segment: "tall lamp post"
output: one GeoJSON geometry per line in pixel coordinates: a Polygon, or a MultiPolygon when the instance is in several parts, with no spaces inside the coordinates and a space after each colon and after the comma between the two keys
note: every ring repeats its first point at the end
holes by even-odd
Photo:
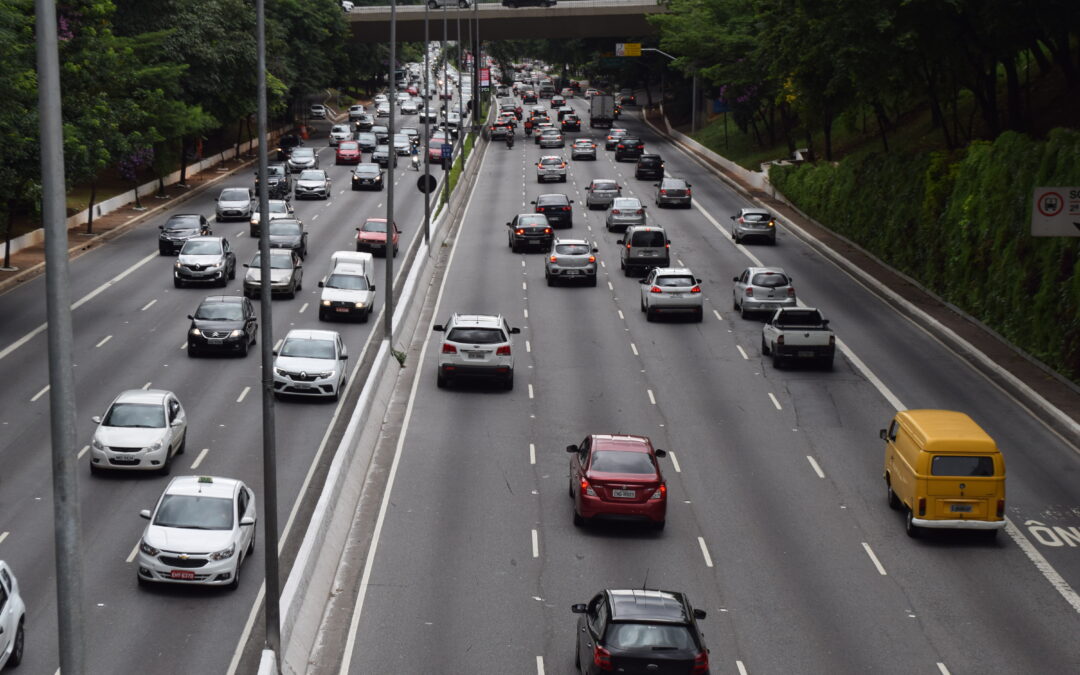
{"type": "MultiPolygon", "coordinates": [[[[697,98],[698,74],[695,68],[692,80],[692,101],[691,134],[695,133],[697,128],[699,107],[697,98]]],[[[674,56],[656,48],[641,47],[641,52],[655,52],[660,54],[672,61],[677,60],[674,56]]]]}
{"type": "Polygon", "coordinates": [[[395,104],[397,100],[396,53],[396,0],[391,0],[391,15],[389,61],[389,79],[391,92],[393,96],[390,100],[390,114],[388,120],[388,154],[389,164],[387,186],[385,259],[384,304],[384,335],[389,349],[393,349],[393,273],[394,247],[393,236],[395,232],[394,211],[394,174],[397,164],[397,153],[394,141],[395,127],[395,104]]]}
{"type": "Polygon", "coordinates": [[[427,186],[430,181],[430,125],[429,121],[430,109],[430,62],[429,15],[430,5],[425,4],[424,35],[424,104],[425,108],[424,123],[424,178],[425,188],[423,192],[425,209],[424,228],[424,240],[430,256],[430,195],[427,186]]]}

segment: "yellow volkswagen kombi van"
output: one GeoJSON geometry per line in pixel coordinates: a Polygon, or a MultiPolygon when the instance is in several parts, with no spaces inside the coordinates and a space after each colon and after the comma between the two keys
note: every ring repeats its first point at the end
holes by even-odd
{"type": "Polygon", "coordinates": [[[940,410],[908,410],[897,413],[888,428],[879,432],[885,442],[884,477],[887,486],[889,507],[906,510],[906,528],[909,536],[917,537],[921,528],[949,528],[986,530],[991,537],[1004,527],[1005,489],[1005,467],[1003,458],[992,438],[965,413],[940,410]]]}

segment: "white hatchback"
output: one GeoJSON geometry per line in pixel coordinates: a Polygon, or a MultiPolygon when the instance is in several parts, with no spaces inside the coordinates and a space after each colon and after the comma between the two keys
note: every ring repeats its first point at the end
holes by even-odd
{"type": "Polygon", "coordinates": [[[641,311],[645,313],[647,321],[654,321],[660,314],[674,314],[681,313],[688,314],[699,323],[703,318],[703,301],[699,278],[695,277],[689,268],[682,267],[678,268],[652,268],[640,282],[641,311]]]}
{"type": "Polygon", "coordinates": [[[134,389],[121,392],[110,405],[104,416],[93,416],[93,421],[98,425],[90,445],[90,470],[93,475],[104,469],[155,470],[165,474],[169,473],[172,456],[185,452],[187,421],[186,415],[176,395],[170,391],[134,389]]]}
{"type": "Polygon", "coordinates": [[[159,499],[153,511],[141,510],[140,516],[149,520],[138,545],[137,578],[140,586],[152,582],[220,586],[226,586],[231,590],[238,588],[242,563],[254,550],[256,518],[255,494],[241,481],[228,478],[204,476],[183,476],[172,479],[159,499]]]}
{"type": "Polygon", "coordinates": [[[484,315],[461,315],[454,313],[446,324],[437,324],[432,327],[434,331],[445,333],[438,359],[437,386],[443,388],[455,379],[472,377],[493,378],[499,380],[508,391],[513,388],[514,357],[512,345],[512,336],[521,332],[517,327],[511,328],[502,316],[484,315]]]}

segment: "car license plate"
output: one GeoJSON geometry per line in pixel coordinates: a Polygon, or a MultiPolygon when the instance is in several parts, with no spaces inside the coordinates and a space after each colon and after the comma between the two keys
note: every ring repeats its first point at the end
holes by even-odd
{"type": "Polygon", "coordinates": [[[801,357],[812,357],[815,355],[813,351],[807,351],[803,350],[805,351],[798,351],[798,356],[801,357]]]}
{"type": "Polygon", "coordinates": [[[170,578],[174,579],[185,580],[194,580],[196,574],[192,571],[186,570],[171,570],[170,573],[170,578]]]}
{"type": "Polygon", "coordinates": [[[571,276],[577,275],[579,274],[579,270],[575,270],[571,269],[572,270],[567,270],[566,269],[565,274],[571,276]]]}
{"type": "Polygon", "coordinates": [[[345,313],[349,312],[349,309],[345,307],[339,307],[335,308],[335,311],[339,313],[345,313]]]}
{"type": "Polygon", "coordinates": [[[479,360],[483,359],[485,357],[485,353],[480,351],[470,351],[466,353],[468,359],[479,360]]]}
{"type": "Polygon", "coordinates": [[[657,252],[653,251],[645,251],[642,253],[643,257],[653,257],[657,256],[657,252]]]}
{"type": "Polygon", "coordinates": [[[293,384],[293,388],[304,390],[313,388],[310,383],[302,382],[297,382],[293,384]]]}
{"type": "Polygon", "coordinates": [[[224,343],[224,338],[208,338],[206,342],[210,345],[220,345],[224,343]]]}
{"type": "Polygon", "coordinates": [[[952,504],[950,511],[956,513],[968,513],[972,512],[972,505],[968,504],[952,504]]]}
{"type": "Polygon", "coordinates": [[[615,489],[611,491],[613,496],[619,498],[632,498],[636,497],[636,490],[615,489]]]}

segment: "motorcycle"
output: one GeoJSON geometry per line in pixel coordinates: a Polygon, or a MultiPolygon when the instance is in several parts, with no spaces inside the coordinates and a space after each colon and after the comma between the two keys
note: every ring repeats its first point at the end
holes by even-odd
{"type": "Polygon", "coordinates": [[[509,149],[513,148],[514,142],[514,136],[511,130],[508,130],[505,137],[506,146],[509,149]]]}
{"type": "Polygon", "coordinates": [[[413,169],[419,171],[420,169],[420,159],[418,154],[412,154],[411,161],[413,169]]]}

